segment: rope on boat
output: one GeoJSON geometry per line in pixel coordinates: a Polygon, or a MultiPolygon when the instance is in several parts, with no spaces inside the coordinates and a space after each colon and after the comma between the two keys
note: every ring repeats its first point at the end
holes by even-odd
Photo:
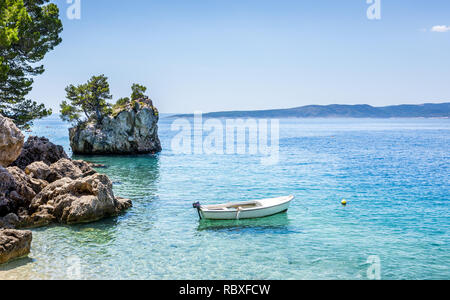
{"type": "Polygon", "coordinates": [[[242,208],[240,207],[237,208],[236,220],[239,220],[239,218],[242,208]]]}

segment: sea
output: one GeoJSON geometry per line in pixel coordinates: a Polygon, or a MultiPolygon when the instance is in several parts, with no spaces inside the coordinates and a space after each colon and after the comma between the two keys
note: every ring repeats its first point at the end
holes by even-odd
{"type": "MultiPolygon", "coordinates": [[[[94,223],[71,226],[57,225],[33,230],[32,250],[30,256],[0,266],[0,279],[243,279],[272,280],[321,279],[450,279],[450,119],[279,119],[279,157],[276,163],[264,164],[259,154],[227,154],[181,153],[174,151],[173,142],[178,133],[172,125],[176,120],[169,115],[161,115],[158,132],[164,149],[160,154],[131,156],[78,156],[74,158],[107,165],[97,171],[107,174],[113,183],[115,195],[133,200],[133,208],[118,216],[94,223]],[[276,197],[294,194],[295,198],[288,212],[261,219],[221,221],[200,220],[192,206],[194,202],[213,204],[276,197]],[[347,202],[346,207],[340,203],[344,198],[347,202]]],[[[68,134],[69,126],[54,116],[36,122],[31,134],[48,137],[53,143],[61,144],[71,156],[68,134]]]]}

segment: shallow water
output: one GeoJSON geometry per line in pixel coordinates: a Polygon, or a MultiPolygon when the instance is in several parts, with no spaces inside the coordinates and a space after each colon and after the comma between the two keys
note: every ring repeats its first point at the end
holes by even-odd
{"type": "MultiPolygon", "coordinates": [[[[171,119],[163,118],[160,122],[160,136],[165,150],[161,154],[123,157],[77,157],[109,166],[98,170],[110,176],[116,194],[133,200],[134,207],[120,216],[91,224],[72,226],[56,226],[33,230],[34,237],[31,256],[0,267],[0,278],[107,279],[367,279],[368,256],[375,255],[381,259],[381,275],[383,279],[450,279],[450,120],[405,119],[381,120],[313,120],[291,119],[281,120],[280,163],[273,166],[261,165],[259,156],[243,155],[175,155],[170,149],[170,142],[175,133],[170,131],[171,119]],[[198,201],[208,204],[285,195],[294,194],[296,199],[288,213],[257,220],[223,221],[199,221],[191,203],[198,201]],[[349,201],[347,208],[340,205],[342,197],[349,201]]],[[[34,134],[48,136],[53,142],[64,145],[68,152],[67,126],[53,118],[37,122],[34,134]]]]}

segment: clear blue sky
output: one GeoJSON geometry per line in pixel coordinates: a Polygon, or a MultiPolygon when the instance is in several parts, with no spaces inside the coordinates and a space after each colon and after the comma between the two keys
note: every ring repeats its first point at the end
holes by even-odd
{"type": "Polygon", "coordinates": [[[450,29],[443,26],[437,33],[430,30],[436,25],[450,26],[450,0],[381,0],[382,8],[381,20],[369,20],[366,15],[368,4],[363,0],[139,0],[124,1],[106,0],[81,0],[81,20],[69,20],[66,15],[67,0],[56,0],[64,24],[63,43],[45,57],[46,72],[36,79],[31,97],[59,111],[58,107],[65,95],[64,88],[69,84],[83,83],[93,75],[104,74],[110,78],[112,93],[115,99],[130,94],[130,85],[135,82],[149,86],[150,94],[162,112],[180,112],[285,108],[314,104],[356,104],[365,103],[377,106],[406,103],[450,102],[450,29]]]}

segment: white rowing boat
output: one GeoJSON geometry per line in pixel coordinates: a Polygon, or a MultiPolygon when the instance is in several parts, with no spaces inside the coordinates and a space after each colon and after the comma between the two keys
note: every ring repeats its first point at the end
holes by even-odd
{"type": "Polygon", "coordinates": [[[249,219],[265,217],[287,211],[294,197],[295,196],[287,196],[276,198],[259,200],[224,204],[218,205],[200,205],[200,203],[194,203],[193,207],[197,209],[201,219],[222,220],[230,220],[249,219]]]}

